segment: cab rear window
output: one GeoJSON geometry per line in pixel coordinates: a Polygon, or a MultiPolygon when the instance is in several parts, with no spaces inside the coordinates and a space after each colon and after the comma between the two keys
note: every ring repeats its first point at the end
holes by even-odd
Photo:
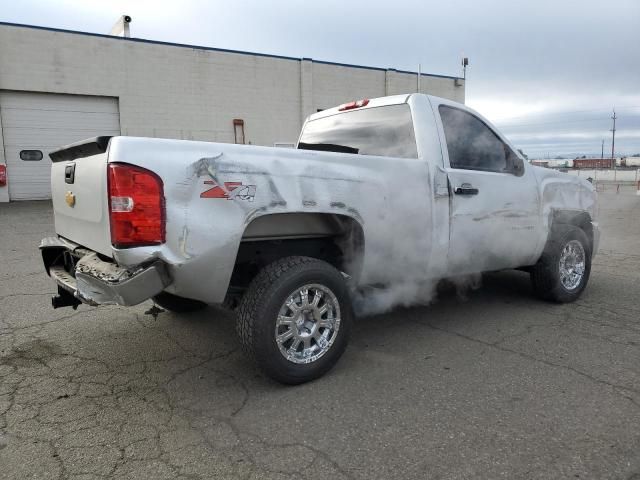
{"type": "Polygon", "coordinates": [[[339,152],[363,155],[370,155],[407,158],[417,158],[417,150],[412,118],[410,108],[407,104],[400,104],[345,112],[307,122],[298,145],[299,149],[339,152]]]}

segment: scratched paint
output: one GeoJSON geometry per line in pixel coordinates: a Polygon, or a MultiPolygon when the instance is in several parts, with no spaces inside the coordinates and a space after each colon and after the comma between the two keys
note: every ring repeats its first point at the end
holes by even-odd
{"type": "Polygon", "coordinates": [[[172,140],[119,137],[112,139],[110,161],[121,161],[152,169],[163,178],[167,203],[167,241],[166,245],[114,252],[117,261],[125,265],[135,265],[153,258],[160,258],[169,264],[174,283],[169,290],[212,303],[223,301],[243,232],[252,221],[265,215],[300,212],[337,214],[351,218],[363,228],[365,244],[360,284],[393,285],[403,303],[429,302],[432,281],[447,276],[468,274],[471,266],[486,269],[528,259],[534,261],[543,249],[553,211],[557,209],[585,210],[595,217],[595,197],[591,186],[574,177],[525,165],[524,175],[499,192],[486,188],[476,200],[452,199],[446,193],[447,169],[443,168],[442,147],[433,118],[426,114],[423,96],[419,96],[416,105],[423,109],[416,117],[420,124],[416,136],[421,159],[403,159],[325,152],[172,140]],[[224,186],[226,181],[255,186],[253,202],[236,196],[224,186]],[[200,198],[201,193],[212,186],[204,182],[213,182],[227,191],[227,199],[200,198]],[[531,189],[525,197],[521,192],[524,184],[531,189]]]}

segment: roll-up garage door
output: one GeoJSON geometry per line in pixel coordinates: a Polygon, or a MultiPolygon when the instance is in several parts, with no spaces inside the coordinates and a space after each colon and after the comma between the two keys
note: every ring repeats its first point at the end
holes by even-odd
{"type": "Polygon", "coordinates": [[[47,153],[59,147],[87,138],[103,135],[120,135],[118,103],[117,98],[92,96],[6,91],[0,91],[0,115],[7,168],[9,195],[11,200],[23,200],[46,199],[51,197],[50,184],[50,171],[51,163],[47,153]]]}

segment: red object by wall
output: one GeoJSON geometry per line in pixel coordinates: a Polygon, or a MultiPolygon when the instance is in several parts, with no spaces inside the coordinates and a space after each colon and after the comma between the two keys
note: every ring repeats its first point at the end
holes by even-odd
{"type": "Polygon", "coordinates": [[[2,187],[6,186],[7,181],[6,170],[6,165],[0,165],[0,187],[2,187]]]}

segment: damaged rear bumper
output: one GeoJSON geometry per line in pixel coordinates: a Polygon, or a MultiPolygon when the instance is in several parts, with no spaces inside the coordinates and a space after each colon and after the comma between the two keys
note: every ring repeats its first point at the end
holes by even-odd
{"type": "Polygon", "coordinates": [[[53,303],[54,308],[62,306],[76,306],[80,303],[85,303],[90,305],[115,304],[126,306],[136,305],[162,292],[171,282],[166,266],[162,261],[157,260],[150,263],[132,268],[125,268],[99,258],[98,254],[65,239],[56,237],[48,237],[41,241],[40,247],[46,272],[58,284],[59,296],[54,298],[53,303]]]}

